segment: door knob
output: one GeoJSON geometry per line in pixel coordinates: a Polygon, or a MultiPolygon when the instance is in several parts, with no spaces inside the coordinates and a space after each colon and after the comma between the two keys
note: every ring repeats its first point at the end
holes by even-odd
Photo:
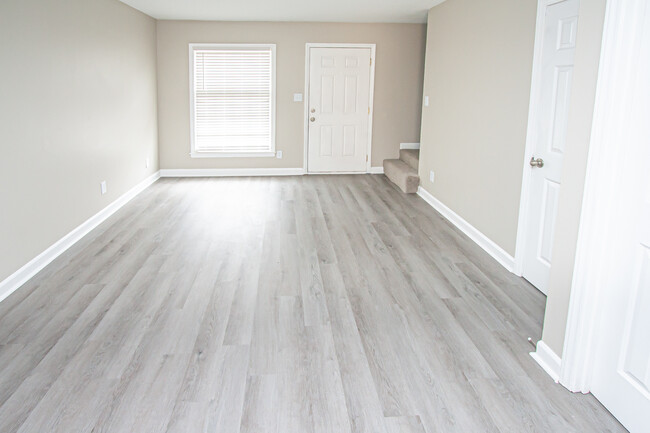
{"type": "Polygon", "coordinates": [[[311,117],[310,120],[312,122],[314,122],[316,120],[315,117],[311,117]]]}
{"type": "Polygon", "coordinates": [[[311,113],[315,113],[316,110],[313,108],[309,111],[311,111],[311,113]]]}
{"type": "Polygon", "coordinates": [[[532,158],[531,156],[530,164],[532,167],[536,167],[541,168],[544,166],[544,162],[542,158],[539,158],[535,159],[534,155],[532,158]]]}

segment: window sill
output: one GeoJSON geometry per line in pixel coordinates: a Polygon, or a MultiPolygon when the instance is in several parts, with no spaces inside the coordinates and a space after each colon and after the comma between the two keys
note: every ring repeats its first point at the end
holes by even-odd
{"type": "Polygon", "coordinates": [[[219,158],[242,157],[246,158],[249,157],[275,157],[275,152],[240,152],[236,153],[222,152],[191,152],[190,154],[191,158],[219,158]]]}

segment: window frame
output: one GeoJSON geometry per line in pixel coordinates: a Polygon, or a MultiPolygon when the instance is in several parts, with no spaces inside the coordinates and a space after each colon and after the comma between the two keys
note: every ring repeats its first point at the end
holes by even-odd
{"type": "Polygon", "coordinates": [[[189,81],[190,109],[190,154],[191,158],[209,158],[232,157],[275,157],[276,153],[276,97],[277,93],[276,78],[276,44],[226,44],[204,43],[189,43],[189,81]],[[271,132],[271,150],[266,152],[253,151],[249,152],[203,151],[197,150],[195,146],[196,137],[195,132],[195,116],[194,69],[194,52],[197,50],[211,50],[209,49],[218,50],[249,50],[270,49],[271,53],[271,132]]]}

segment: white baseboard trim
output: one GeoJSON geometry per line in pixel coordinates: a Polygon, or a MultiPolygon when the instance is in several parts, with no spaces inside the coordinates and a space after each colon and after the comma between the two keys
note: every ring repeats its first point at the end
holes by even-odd
{"type": "Polygon", "coordinates": [[[531,357],[547,372],[556,383],[558,384],[561,365],[561,358],[548,346],[541,340],[536,344],[536,351],[530,353],[531,357]]]}
{"type": "Polygon", "coordinates": [[[400,149],[420,149],[420,143],[400,143],[400,149]]]}
{"type": "Polygon", "coordinates": [[[92,230],[108,218],[133,198],[160,178],[160,172],[156,172],[139,183],[106,207],[94,215],[60,239],[48,248],[4,280],[0,282],[0,301],[2,301],[19,288],[41,270],[82,238],[92,230]]]}
{"type": "Polygon", "coordinates": [[[262,168],[234,169],[229,168],[227,169],[160,169],[160,177],[236,177],[259,176],[293,176],[306,174],[304,168],[262,168]]]}
{"type": "Polygon", "coordinates": [[[505,268],[510,272],[514,272],[515,268],[515,259],[498,245],[469,223],[437,199],[427,191],[420,186],[418,189],[417,194],[430,205],[465,234],[473,241],[483,249],[505,268]]]}
{"type": "MultiPolygon", "coordinates": [[[[335,171],[333,172],[308,172],[304,173],[305,175],[312,176],[326,176],[347,175],[360,175],[373,174],[373,172],[371,171],[335,171]]],[[[369,169],[372,170],[373,168],[369,169]]]]}
{"type": "MultiPolygon", "coordinates": [[[[352,172],[308,173],[302,168],[253,168],[249,169],[160,169],[160,177],[166,178],[183,177],[245,177],[268,176],[299,176],[307,174],[320,175],[362,174],[367,174],[364,172],[352,172]]],[[[367,173],[374,174],[384,174],[383,166],[379,167],[371,167],[367,173]]]]}

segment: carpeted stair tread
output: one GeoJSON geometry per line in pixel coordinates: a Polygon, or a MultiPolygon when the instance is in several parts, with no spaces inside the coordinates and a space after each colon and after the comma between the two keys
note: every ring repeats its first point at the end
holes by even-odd
{"type": "Polygon", "coordinates": [[[417,171],[419,164],[419,149],[400,149],[399,153],[400,159],[410,166],[412,168],[417,171]]]}
{"type": "Polygon", "coordinates": [[[409,164],[400,159],[387,159],[383,161],[384,174],[405,193],[416,193],[419,183],[419,177],[417,173],[417,169],[413,169],[409,164]]]}

